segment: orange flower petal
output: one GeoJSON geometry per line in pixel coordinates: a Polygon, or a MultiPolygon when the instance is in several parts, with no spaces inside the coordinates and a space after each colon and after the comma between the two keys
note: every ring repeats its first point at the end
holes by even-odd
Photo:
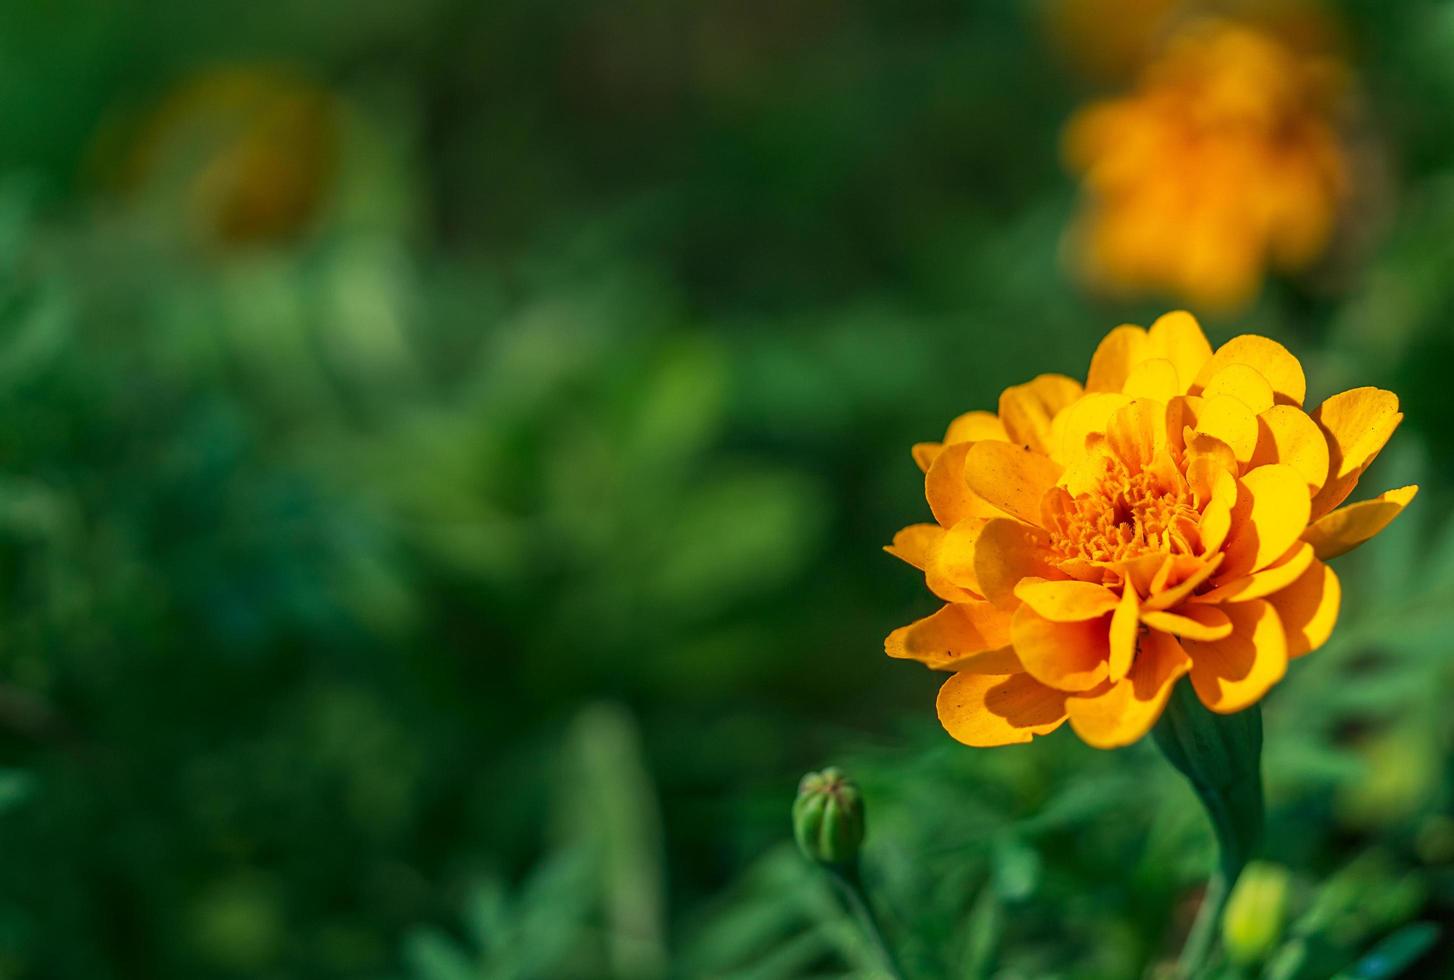
{"type": "Polygon", "coordinates": [[[1042,685],[1024,673],[998,676],[959,672],[948,679],[940,689],[936,702],[938,716],[945,730],[959,742],[974,747],[989,747],[1028,742],[1035,736],[1050,733],[1065,721],[1065,694],[1042,685]]]}
{"type": "Polygon", "coordinates": [[[1014,590],[1015,595],[1045,619],[1057,622],[1072,622],[1100,617],[1114,610],[1120,601],[1116,595],[1102,585],[1072,580],[1060,581],[1046,581],[1035,579],[1021,580],[1014,590]]]}
{"type": "Polygon", "coordinates": [[[1032,577],[1057,580],[1066,576],[1048,563],[1044,553],[1048,540],[1043,531],[1007,518],[996,518],[986,522],[973,545],[973,559],[975,576],[985,597],[1003,608],[1012,609],[1020,603],[1014,594],[1014,588],[1023,578],[1032,577]]]}
{"type": "Polygon", "coordinates": [[[1165,446],[1165,409],[1163,404],[1146,398],[1137,399],[1117,410],[1110,418],[1107,428],[1107,437],[1113,452],[1136,472],[1148,465],[1165,446]]]}
{"type": "Polygon", "coordinates": [[[1054,458],[1068,466],[1076,462],[1086,454],[1088,437],[1094,433],[1104,433],[1114,412],[1131,401],[1130,397],[1118,392],[1090,392],[1070,405],[1057,416],[1052,427],[1052,441],[1055,449],[1054,458]]]}
{"type": "Polygon", "coordinates": [[[1318,491],[1327,480],[1330,462],[1328,442],[1319,426],[1299,408],[1287,405],[1276,405],[1260,414],[1258,442],[1251,461],[1253,467],[1279,462],[1293,466],[1305,479],[1313,492],[1318,491]]]}
{"type": "Polygon", "coordinates": [[[1178,374],[1178,393],[1186,392],[1212,356],[1212,349],[1194,316],[1184,311],[1174,311],[1161,316],[1152,325],[1148,333],[1150,355],[1170,360],[1178,374]]]}
{"type": "Polygon", "coordinates": [[[1139,598],[1135,590],[1127,584],[1112,615],[1109,634],[1108,677],[1113,682],[1121,681],[1129,671],[1135,659],[1139,634],[1139,598]]]}
{"type": "Polygon", "coordinates": [[[1020,669],[1010,644],[1011,616],[985,602],[950,603],[931,615],[892,632],[885,640],[885,651],[890,657],[916,660],[935,670],[974,670],[978,672],[1005,673],[1020,669]]]}
{"type": "Polygon", "coordinates": [[[922,442],[914,444],[911,448],[911,455],[921,471],[927,473],[935,460],[944,448],[942,443],[934,442],[922,442]]]}
{"type": "Polygon", "coordinates": [[[1008,441],[1008,436],[1003,425],[994,413],[980,410],[966,412],[954,419],[948,427],[943,442],[949,444],[987,440],[1008,441]]]}
{"type": "Polygon", "coordinates": [[[1203,388],[1223,369],[1234,364],[1243,364],[1256,370],[1270,383],[1278,403],[1301,405],[1306,395],[1306,379],[1300,363],[1284,346],[1268,338],[1250,334],[1236,337],[1223,344],[1202,367],[1193,386],[1193,390],[1203,388]]]}
{"type": "Polygon", "coordinates": [[[1375,536],[1397,517],[1418,492],[1417,484],[1387,491],[1375,498],[1342,507],[1321,517],[1307,528],[1302,538],[1312,544],[1318,558],[1327,560],[1345,553],[1375,536]]]}
{"type": "Polygon", "coordinates": [[[1183,394],[1175,367],[1172,362],[1163,358],[1154,358],[1140,362],[1134,367],[1122,388],[1123,393],[1134,398],[1148,398],[1164,404],[1173,397],[1183,394]]]}
{"type": "Polygon", "coordinates": [[[1023,605],[1015,612],[1012,624],[1012,638],[1015,651],[1026,671],[1040,682],[1063,691],[1088,691],[1107,678],[1109,647],[1109,617],[1070,623],[1052,621],[1038,614],[1029,605],[1023,605]]]}
{"type": "Polygon", "coordinates": [[[1217,395],[1205,399],[1197,414],[1196,432],[1209,435],[1219,440],[1231,449],[1236,460],[1244,463],[1250,461],[1256,448],[1259,430],[1256,414],[1238,399],[1227,395],[1217,395]]]}
{"type": "Polygon", "coordinates": [[[1043,374],[1029,382],[1006,389],[1000,397],[998,414],[1012,442],[1025,446],[1048,456],[1051,450],[1050,439],[1051,424],[1056,414],[1083,394],[1080,384],[1065,375],[1043,374]]]}
{"type": "Polygon", "coordinates": [[[1157,611],[1146,611],[1141,614],[1141,621],[1151,629],[1175,635],[1189,640],[1210,641],[1222,639],[1232,633],[1232,622],[1228,615],[1216,606],[1187,604],[1177,612],[1157,611]]]}
{"type": "Polygon", "coordinates": [[[1327,641],[1336,623],[1341,601],[1341,588],[1339,580],[1331,568],[1321,561],[1314,560],[1296,581],[1267,600],[1277,609],[1285,634],[1289,657],[1298,657],[1319,648],[1327,641]]]}
{"type": "Polygon", "coordinates": [[[1274,393],[1271,385],[1258,370],[1244,363],[1233,363],[1226,366],[1210,377],[1202,393],[1204,398],[1210,399],[1218,395],[1225,395],[1235,398],[1246,406],[1254,415],[1263,413],[1274,406],[1274,393]]]}
{"type": "Polygon", "coordinates": [[[1146,635],[1134,665],[1125,678],[1102,693],[1083,697],[1073,696],[1066,700],[1066,708],[1072,727],[1081,738],[1093,747],[1109,749],[1131,744],[1141,738],[1159,718],[1174,684],[1190,669],[1190,659],[1174,638],[1161,632],[1146,635]]]}
{"type": "Polygon", "coordinates": [[[1273,464],[1252,470],[1243,476],[1241,484],[1250,496],[1250,510],[1246,518],[1234,530],[1226,548],[1227,556],[1224,573],[1234,576],[1257,571],[1281,559],[1306,530],[1311,504],[1306,483],[1302,476],[1288,464],[1273,464]]]}
{"type": "Polygon", "coordinates": [[[1182,645],[1192,660],[1191,679],[1199,698],[1210,710],[1221,713],[1234,713],[1256,702],[1285,674],[1288,654],[1286,638],[1277,611],[1266,599],[1223,606],[1233,625],[1233,633],[1224,639],[1208,642],[1186,640],[1182,645]]]}
{"type": "Polygon", "coordinates": [[[1046,492],[1054,486],[1062,471],[1062,467],[1047,457],[1025,447],[1004,442],[983,441],[974,444],[966,457],[965,473],[972,491],[989,504],[1027,523],[1038,524],[1041,518],[1041,502],[1046,492]]]}
{"type": "Polygon", "coordinates": [[[1331,511],[1344,501],[1352,491],[1363,472],[1381,450],[1404,417],[1398,410],[1398,398],[1393,393],[1372,387],[1364,387],[1343,392],[1330,397],[1315,410],[1312,417],[1326,435],[1330,451],[1329,478],[1314,499],[1313,516],[1317,518],[1331,511]]]}
{"type": "MultiPolygon", "coordinates": [[[[969,518],[956,524],[945,533],[935,550],[930,552],[925,571],[928,579],[940,579],[957,587],[982,595],[974,569],[974,547],[987,520],[983,518],[969,518]]],[[[932,580],[929,587],[934,588],[932,580]]]]}
{"type": "Polygon", "coordinates": [[[925,568],[931,553],[937,549],[946,532],[943,528],[937,525],[924,523],[907,526],[895,534],[892,544],[884,547],[885,551],[921,570],[925,568]]]}
{"type": "Polygon", "coordinates": [[[1146,359],[1148,344],[1146,329],[1133,325],[1122,325],[1110,331],[1098,346],[1091,360],[1085,387],[1086,392],[1120,392],[1134,367],[1146,359]]]}
{"type": "Polygon", "coordinates": [[[1193,601],[1210,603],[1235,602],[1265,597],[1286,587],[1302,575],[1314,558],[1312,546],[1303,543],[1296,545],[1278,562],[1258,572],[1241,575],[1220,583],[1213,589],[1201,595],[1194,597],[1193,601]]]}
{"type": "Polygon", "coordinates": [[[947,529],[968,518],[997,516],[999,512],[974,494],[965,476],[965,460],[974,443],[962,443],[945,447],[934,460],[925,477],[925,496],[935,519],[947,529]]]}
{"type": "Polygon", "coordinates": [[[1204,582],[1208,580],[1219,568],[1224,558],[1223,553],[1215,553],[1206,558],[1199,560],[1195,569],[1174,586],[1153,592],[1144,603],[1143,608],[1154,610],[1163,610],[1173,608],[1179,604],[1204,582]]]}

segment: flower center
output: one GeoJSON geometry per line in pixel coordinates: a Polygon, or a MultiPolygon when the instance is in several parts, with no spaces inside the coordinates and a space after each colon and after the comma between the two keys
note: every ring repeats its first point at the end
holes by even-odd
{"type": "Polygon", "coordinates": [[[1052,507],[1048,527],[1052,549],[1061,560],[1074,559],[1111,563],[1128,560],[1147,553],[1192,554],[1198,539],[1199,516],[1185,487],[1169,487],[1147,470],[1132,474],[1118,463],[1110,467],[1094,491],[1073,496],[1065,492],[1052,507]]]}

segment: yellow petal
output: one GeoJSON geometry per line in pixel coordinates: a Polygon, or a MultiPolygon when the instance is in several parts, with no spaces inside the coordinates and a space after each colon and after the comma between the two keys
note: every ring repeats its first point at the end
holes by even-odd
{"type": "Polygon", "coordinates": [[[1083,393],[1079,383],[1063,375],[1043,374],[1029,382],[1006,389],[1000,397],[998,414],[1012,442],[1025,446],[1048,456],[1051,450],[1050,439],[1051,424],[1056,414],[1077,399],[1083,393]]]}
{"type": "Polygon", "coordinates": [[[1277,612],[1267,600],[1253,600],[1245,603],[1229,604],[1223,608],[1233,622],[1233,633],[1224,639],[1208,642],[1185,640],[1182,645],[1192,660],[1191,678],[1198,697],[1210,710],[1221,713],[1234,713],[1256,702],[1285,674],[1287,661],[1287,642],[1277,612]]]}
{"type": "Polygon", "coordinates": [[[1301,405],[1306,395],[1306,379],[1301,365],[1295,356],[1279,343],[1264,337],[1249,334],[1235,337],[1220,347],[1201,369],[1192,389],[1204,388],[1217,373],[1232,364],[1244,364],[1258,371],[1270,384],[1278,403],[1301,405]]]}
{"type": "Polygon", "coordinates": [[[1324,515],[1307,528],[1303,538],[1312,544],[1318,558],[1327,560],[1345,553],[1378,534],[1411,502],[1419,489],[1415,484],[1401,488],[1387,491],[1375,498],[1345,506],[1324,515]]]}
{"type": "Polygon", "coordinates": [[[893,631],[885,641],[885,651],[890,657],[916,660],[935,670],[972,670],[983,673],[1008,673],[1020,668],[1011,648],[1011,616],[984,602],[948,604],[930,616],[893,631]]]}
{"type": "Polygon", "coordinates": [[[925,477],[925,497],[935,518],[943,526],[948,528],[968,518],[996,516],[999,512],[972,492],[965,474],[965,460],[973,443],[963,443],[945,447],[934,460],[925,477]]]}
{"type": "Polygon", "coordinates": [[[1328,442],[1322,431],[1312,419],[1298,407],[1285,405],[1276,405],[1259,415],[1259,438],[1251,462],[1252,467],[1278,462],[1289,464],[1302,475],[1314,493],[1322,487],[1328,476],[1330,460],[1328,442]]]}
{"type": "Polygon", "coordinates": [[[1213,498],[1206,506],[1202,513],[1199,525],[1203,556],[1215,555],[1222,547],[1231,529],[1232,521],[1231,507],[1225,500],[1213,498]]]}
{"type": "Polygon", "coordinates": [[[1008,437],[1003,425],[994,413],[980,410],[963,413],[952,421],[948,427],[944,439],[944,444],[951,444],[986,440],[1007,441],[1008,437]]]}
{"type": "Polygon", "coordinates": [[[987,521],[975,541],[973,548],[974,575],[985,597],[1003,608],[1012,609],[1020,603],[1014,594],[1014,588],[1023,578],[1032,577],[1057,580],[1066,577],[1047,562],[1045,551],[1048,541],[1044,532],[1008,518],[997,518],[987,521]]]}
{"type": "Polygon", "coordinates": [[[1245,405],[1235,398],[1224,394],[1204,399],[1197,416],[1196,432],[1212,436],[1228,446],[1237,460],[1244,463],[1250,461],[1256,448],[1258,437],[1258,424],[1256,415],[1245,405]]]}
{"type": "Polygon", "coordinates": [[[937,594],[941,594],[934,581],[938,579],[957,587],[982,595],[974,567],[974,547],[988,519],[982,518],[968,518],[956,524],[945,533],[934,550],[928,553],[928,560],[925,570],[930,587],[937,594]]]}
{"type": "Polygon", "coordinates": [[[1143,361],[1133,368],[1122,389],[1123,394],[1136,398],[1149,398],[1164,404],[1173,397],[1183,394],[1178,379],[1177,371],[1170,361],[1162,358],[1155,358],[1143,361]]]}
{"type": "Polygon", "coordinates": [[[1242,477],[1241,484],[1250,496],[1250,508],[1245,519],[1234,529],[1226,547],[1227,559],[1223,571],[1226,575],[1238,575],[1258,571],[1283,557],[1306,530],[1311,504],[1306,483],[1298,472],[1287,464],[1273,464],[1253,469],[1242,477]]]}
{"type": "Polygon", "coordinates": [[[1085,742],[1093,747],[1109,749],[1128,745],[1138,740],[1150,729],[1162,712],[1173,686],[1190,669],[1190,659],[1174,638],[1162,633],[1147,634],[1128,676],[1102,693],[1083,697],[1071,696],[1065,703],[1072,727],[1085,742]]]}
{"type": "Polygon", "coordinates": [[[1261,373],[1247,364],[1234,363],[1226,366],[1210,378],[1203,391],[1203,397],[1209,399],[1219,395],[1226,395],[1237,399],[1256,415],[1274,407],[1274,393],[1271,385],[1261,373]]]}
{"type": "Polygon", "coordinates": [[[1152,356],[1167,359],[1175,366],[1179,380],[1179,393],[1185,393],[1212,355],[1211,347],[1195,318],[1186,311],[1175,311],[1166,314],[1156,320],[1148,331],[1149,349],[1152,356]]]}
{"type": "Polygon", "coordinates": [[[934,442],[922,442],[914,444],[911,448],[911,455],[921,471],[927,473],[935,460],[944,448],[942,443],[934,442]]]}
{"type": "Polygon", "coordinates": [[[990,747],[1031,741],[1034,736],[1046,734],[1059,727],[1065,719],[1065,694],[1042,685],[1024,673],[998,676],[959,672],[948,679],[939,691],[936,703],[938,716],[945,730],[959,742],[974,747],[990,747]]]}
{"type": "Polygon", "coordinates": [[[1289,657],[1298,657],[1317,649],[1326,642],[1336,624],[1341,598],[1340,582],[1332,569],[1321,561],[1314,560],[1295,582],[1272,596],[1268,600],[1277,610],[1285,632],[1289,657]]]}
{"type": "Polygon", "coordinates": [[[1286,587],[1302,575],[1313,560],[1313,548],[1304,542],[1296,545],[1278,562],[1258,572],[1240,575],[1218,583],[1214,589],[1195,597],[1194,601],[1211,603],[1236,602],[1265,597],[1286,587]]]}
{"type": "Polygon", "coordinates": [[[1093,392],[1084,396],[1062,411],[1056,418],[1052,428],[1052,440],[1056,450],[1055,459],[1069,466],[1082,458],[1087,452],[1087,438],[1094,433],[1104,433],[1113,414],[1132,399],[1120,393],[1093,392]]]}
{"type": "Polygon", "coordinates": [[[1147,333],[1143,328],[1133,325],[1122,325],[1108,333],[1098,346],[1091,360],[1085,388],[1086,392],[1120,392],[1126,380],[1135,366],[1147,358],[1147,333]]]}
{"type": "Polygon", "coordinates": [[[1175,612],[1161,611],[1144,611],[1140,620],[1151,629],[1181,637],[1188,640],[1211,641],[1222,639],[1232,633],[1232,620],[1218,606],[1187,604],[1175,612]]]}
{"type": "Polygon", "coordinates": [[[1038,524],[1041,518],[1041,501],[1047,491],[1054,486],[1063,468],[1047,457],[1026,447],[1005,442],[984,441],[973,444],[966,458],[965,474],[972,491],[991,505],[1030,524],[1038,524]]]}
{"type": "Polygon", "coordinates": [[[1061,581],[1046,581],[1027,579],[1020,582],[1014,590],[1015,595],[1044,618],[1058,622],[1071,622],[1101,617],[1115,609],[1119,601],[1116,595],[1102,585],[1071,580],[1061,581]]]}
{"type": "Polygon", "coordinates": [[[931,553],[937,549],[946,532],[943,528],[933,524],[914,524],[904,528],[895,534],[892,544],[884,547],[885,551],[921,570],[925,568],[931,553]]]}
{"type": "Polygon", "coordinates": [[[1139,634],[1139,599],[1135,590],[1129,584],[1123,588],[1122,595],[1112,615],[1109,638],[1108,676],[1113,683],[1124,678],[1134,662],[1139,634]]]}
{"type": "Polygon", "coordinates": [[[1191,593],[1216,572],[1224,558],[1223,554],[1215,553],[1208,557],[1197,560],[1195,568],[1174,586],[1154,591],[1144,603],[1144,608],[1152,610],[1163,610],[1173,608],[1187,598],[1191,593]]]}
{"type": "Polygon", "coordinates": [[[1359,478],[1386,443],[1403,418],[1398,409],[1398,398],[1393,393],[1372,387],[1365,387],[1342,392],[1327,399],[1313,414],[1313,419],[1325,433],[1330,451],[1329,478],[1314,499],[1313,516],[1318,518],[1331,511],[1344,501],[1354,488],[1359,478]]]}
{"type": "Polygon", "coordinates": [[[1165,408],[1162,403],[1143,398],[1135,400],[1119,409],[1110,418],[1107,429],[1107,437],[1113,452],[1136,473],[1149,464],[1157,453],[1165,447],[1165,408]]]}
{"type": "Polygon", "coordinates": [[[1042,683],[1063,691],[1088,691],[1107,678],[1109,647],[1109,616],[1073,623],[1054,622],[1039,615],[1029,605],[1023,605],[1015,612],[1012,624],[1012,638],[1015,651],[1026,671],[1042,683]]]}

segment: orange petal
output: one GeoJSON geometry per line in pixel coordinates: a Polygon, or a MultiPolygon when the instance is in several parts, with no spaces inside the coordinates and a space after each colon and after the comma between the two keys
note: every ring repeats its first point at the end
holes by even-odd
{"type": "Polygon", "coordinates": [[[946,532],[937,525],[924,523],[907,526],[895,534],[892,544],[884,547],[885,551],[921,570],[925,568],[931,553],[937,549],[946,532]]]}
{"type": "Polygon", "coordinates": [[[1062,471],[1062,467],[1047,457],[1025,447],[1005,442],[984,441],[973,444],[966,459],[965,474],[972,491],[989,504],[1029,524],[1037,524],[1041,518],[1041,501],[1047,491],[1054,486],[1062,471]]]}
{"type": "Polygon", "coordinates": [[[1010,616],[985,602],[948,604],[930,616],[893,631],[885,640],[885,651],[890,657],[916,660],[935,670],[972,670],[983,673],[1006,673],[1021,669],[1010,646],[1010,616]]]}
{"type": "Polygon", "coordinates": [[[1313,559],[1313,548],[1305,543],[1296,545],[1278,562],[1258,572],[1241,575],[1220,583],[1214,589],[1195,597],[1193,601],[1211,603],[1236,602],[1265,597],[1286,587],[1302,575],[1313,559]]]}
{"type": "Polygon", "coordinates": [[[1051,424],[1056,414],[1078,398],[1082,392],[1081,386],[1071,378],[1061,375],[1043,374],[1027,383],[1009,388],[1002,393],[999,403],[999,417],[1012,441],[1046,455],[1050,453],[1050,438],[1051,424]]]}
{"type": "Polygon", "coordinates": [[[1119,681],[1124,678],[1134,662],[1139,634],[1139,598],[1135,590],[1128,584],[1123,589],[1122,595],[1112,615],[1109,634],[1108,676],[1111,681],[1119,681]]]}
{"type": "Polygon", "coordinates": [[[1143,469],[1165,445],[1165,408],[1162,403],[1143,398],[1135,400],[1119,409],[1110,418],[1107,429],[1107,437],[1113,452],[1136,473],[1143,469]]]}
{"type": "Polygon", "coordinates": [[[1043,531],[1007,518],[996,518],[986,522],[975,541],[973,548],[974,575],[985,597],[1003,608],[1012,609],[1020,603],[1014,594],[1014,588],[1023,578],[1064,579],[1064,575],[1048,563],[1045,554],[1048,539],[1043,531]]]}
{"type": "Polygon", "coordinates": [[[1026,671],[1042,683],[1063,691],[1085,691],[1094,688],[1107,678],[1109,647],[1109,616],[1073,623],[1054,622],[1041,616],[1026,604],[1015,612],[1012,624],[1013,645],[1026,671]]]}
{"type": "Polygon", "coordinates": [[[1293,466],[1307,481],[1311,490],[1315,492],[1322,487],[1328,476],[1330,460],[1328,442],[1322,431],[1310,417],[1299,408],[1286,405],[1276,405],[1260,414],[1258,442],[1251,461],[1253,467],[1279,462],[1293,466]]]}
{"type": "Polygon", "coordinates": [[[1187,640],[1212,641],[1225,638],[1232,633],[1232,622],[1226,613],[1216,606],[1187,604],[1177,612],[1157,611],[1146,611],[1141,614],[1141,621],[1151,629],[1179,636],[1187,640]]]}
{"type": "Polygon", "coordinates": [[[1111,417],[1117,410],[1131,401],[1129,397],[1118,392],[1091,392],[1079,399],[1056,416],[1052,429],[1052,439],[1055,449],[1054,458],[1069,466],[1085,455],[1087,439],[1092,433],[1104,433],[1111,417]]]}
{"type": "Polygon", "coordinates": [[[1245,603],[1229,604],[1223,608],[1233,622],[1232,634],[1224,639],[1208,642],[1186,640],[1182,645],[1192,659],[1191,679],[1200,700],[1211,710],[1221,713],[1234,713],[1256,702],[1285,674],[1287,661],[1287,643],[1278,614],[1268,600],[1253,600],[1245,603]]]}
{"type": "Polygon", "coordinates": [[[1242,477],[1241,484],[1251,497],[1251,505],[1247,517],[1234,529],[1226,548],[1227,558],[1223,574],[1240,575],[1265,568],[1285,555],[1306,529],[1311,505],[1306,482],[1298,472],[1287,464],[1274,464],[1253,469],[1242,477]]]}
{"type": "Polygon", "coordinates": [[[974,747],[990,747],[1031,741],[1034,736],[1046,734],[1059,727],[1065,719],[1065,694],[1042,685],[1024,673],[997,676],[971,673],[958,673],[948,679],[939,691],[936,703],[939,718],[946,731],[959,742],[974,747]]]}
{"type": "Polygon", "coordinates": [[[911,448],[911,455],[921,471],[927,473],[935,460],[944,448],[942,443],[934,442],[922,442],[914,444],[911,448]]]}
{"type": "Polygon", "coordinates": [[[1271,385],[1259,371],[1245,363],[1233,363],[1224,367],[1209,379],[1202,393],[1204,398],[1210,399],[1217,395],[1226,395],[1241,401],[1255,416],[1274,406],[1274,393],[1271,385]]]}
{"type": "Polygon", "coordinates": [[[1149,596],[1144,604],[1144,608],[1152,610],[1163,610],[1173,608],[1187,598],[1191,593],[1216,572],[1224,558],[1223,553],[1215,553],[1208,557],[1199,560],[1195,569],[1174,586],[1156,591],[1149,596]]]}
{"type": "Polygon", "coordinates": [[[1278,403],[1301,405],[1306,395],[1306,379],[1301,365],[1295,356],[1279,343],[1264,337],[1249,334],[1236,337],[1223,344],[1201,369],[1192,390],[1206,387],[1215,375],[1230,365],[1243,364],[1256,370],[1270,383],[1278,403]]]}
{"type": "Polygon", "coordinates": [[[1122,389],[1123,394],[1136,398],[1149,398],[1164,404],[1173,397],[1183,394],[1175,367],[1170,361],[1163,358],[1156,358],[1143,361],[1133,368],[1122,389]]]}
{"type": "MultiPolygon", "coordinates": [[[[974,569],[974,547],[987,520],[983,518],[968,518],[949,529],[940,540],[937,548],[931,552],[925,570],[929,586],[937,594],[941,594],[935,583],[936,579],[958,588],[982,595],[974,569]]],[[[948,601],[961,601],[957,598],[948,601]]]]}
{"type": "Polygon", "coordinates": [[[1331,568],[1322,562],[1315,560],[1295,582],[1272,596],[1268,601],[1276,608],[1285,632],[1289,657],[1298,657],[1317,649],[1327,641],[1336,623],[1341,601],[1341,588],[1339,580],[1331,568]]]}
{"type": "Polygon", "coordinates": [[[1329,478],[1314,499],[1313,517],[1319,517],[1333,510],[1348,497],[1363,472],[1381,450],[1404,417],[1398,410],[1398,397],[1392,393],[1371,386],[1347,391],[1332,396],[1316,409],[1312,417],[1326,435],[1330,451],[1329,478]]]}
{"type": "Polygon", "coordinates": [[[966,412],[954,419],[948,427],[943,442],[947,444],[985,440],[1007,441],[1008,437],[1003,425],[994,413],[980,410],[966,412]]]}
{"type": "Polygon", "coordinates": [[[1103,585],[1072,580],[1060,581],[1047,581],[1027,579],[1020,582],[1014,590],[1016,596],[1045,619],[1057,622],[1072,622],[1100,617],[1116,608],[1119,598],[1103,585]]]}
{"type": "Polygon", "coordinates": [[[998,516],[998,511],[979,498],[971,490],[965,474],[965,460],[973,443],[960,443],[943,449],[934,460],[925,476],[925,496],[932,512],[941,525],[948,528],[968,518],[998,516]]]}
{"type": "Polygon", "coordinates": [[[1120,392],[1132,369],[1147,358],[1147,333],[1143,328],[1133,325],[1122,325],[1109,332],[1098,346],[1091,360],[1085,388],[1086,392],[1120,392]]]}
{"type": "Polygon", "coordinates": [[[1160,716],[1174,684],[1190,669],[1190,659],[1174,638],[1162,633],[1151,633],[1145,637],[1134,665],[1126,677],[1100,694],[1082,697],[1072,696],[1065,701],[1072,727],[1083,740],[1093,747],[1109,749],[1131,744],[1143,736],[1160,716]]]}
{"type": "Polygon", "coordinates": [[[1419,489],[1415,484],[1401,488],[1387,491],[1375,498],[1345,506],[1324,515],[1307,528],[1302,538],[1312,544],[1318,558],[1325,560],[1344,554],[1381,532],[1412,500],[1419,489]]]}
{"type": "Polygon", "coordinates": [[[1228,446],[1237,461],[1246,463],[1251,460],[1258,441],[1258,424],[1256,415],[1239,400],[1227,395],[1217,395],[1204,400],[1197,416],[1196,432],[1212,436],[1228,446]]]}
{"type": "Polygon", "coordinates": [[[1212,350],[1196,319],[1186,311],[1173,311],[1155,320],[1148,333],[1150,356],[1168,359],[1175,367],[1178,375],[1179,394],[1186,392],[1212,355],[1212,350]]]}

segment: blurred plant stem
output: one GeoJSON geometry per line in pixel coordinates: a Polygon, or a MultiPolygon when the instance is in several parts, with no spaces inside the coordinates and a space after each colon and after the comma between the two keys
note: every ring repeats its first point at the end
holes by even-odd
{"type": "Polygon", "coordinates": [[[857,860],[850,864],[839,866],[824,866],[869,942],[878,955],[887,974],[895,980],[905,980],[905,976],[892,946],[888,940],[863,884],[857,860]]]}
{"type": "Polygon", "coordinates": [[[1163,714],[1153,730],[1156,743],[1169,762],[1188,779],[1209,816],[1218,845],[1218,863],[1208,881],[1200,909],[1187,938],[1175,975],[1183,980],[1194,980],[1205,969],[1211,954],[1226,901],[1241,872],[1255,852],[1262,838],[1264,811],[1260,767],[1262,732],[1260,708],[1256,705],[1232,715],[1215,714],[1202,705],[1188,680],[1176,684],[1163,714]]]}

